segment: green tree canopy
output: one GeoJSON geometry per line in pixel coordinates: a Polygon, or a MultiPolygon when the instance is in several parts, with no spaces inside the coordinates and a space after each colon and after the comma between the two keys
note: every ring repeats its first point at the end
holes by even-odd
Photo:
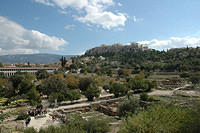
{"type": "Polygon", "coordinates": [[[90,77],[82,77],[84,78],[80,78],[79,85],[80,90],[85,91],[90,85],[90,84],[94,83],[94,80],[90,77]]]}
{"type": "Polygon", "coordinates": [[[58,93],[66,90],[67,88],[68,90],[67,83],[62,77],[56,76],[52,76],[42,82],[41,84],[42,92],[45,94],[50,95],[52,93],[58,93]]]}
{"type": "Polygon", "coordinates": [[[51,75],[45,70],[38,70],[38,73],[37,71],[36,76],[38,80],[47,78],[51,75]]]}
{"type": "Polygon", "coordinates": [[[28,96],[29,101],[30,100],[31,105],[35,105],[40,103],[41,101],[40,95],[38,91],[37,91],[35,87],[31,88],[27,94],[28,96]]]}
{"type": "Polygon", "coordinates": [[[66,80],[67,84],[70,89],[77,89],[79,86],[79,79],[71,74],[70,72],[68,75],[67,73],[66,80]]]}
{"type": "Polygon", "coordinates": [[[200,73],[196,73],[194,74],[189,77],[189,81],[190,81],[194,84],[199,84],[200,82],[200,73]]]}
{"type": "Polygon", "coordinates": [[[93,101],[94,97],[98,98],[100,94],[100,90],[96,84],[94,83],[92,83],[92,85],[91,83],[85,91],[83,91],[83,93],[88,99],[88,101],[93,101]]]}
{"type": "Polygon", "coordinates": [[[0,63],[0,67],[3,67],[3,63],[1,61],[0,63]]]}
{"type": "Polygon", "coordinates": [[[81,97],[80,92],[76,90],[68,90],[66,94],[66,99],[71,101],[80,99],[81,97]]]}
{"type": "Polygon", "coordinates": [[[109,88],[109,92],[114,94],[115,96],[116,97],[123,96],[127,94],[129,90],[127,86],[127,85],[121,83],[113,82],[115,83],[110,83],[109,88]]]}
{"type": "Polygon", "coordinates": [[[136,112],[140,107],[139,101],[136,97],[132,96],[130,96],[124,99],[124,100],[120,102],[117,110],[119,116],[121,117],[124,116],[122,117],[126,117],[129,115],[127,114],[132,114],[136,112]]]}

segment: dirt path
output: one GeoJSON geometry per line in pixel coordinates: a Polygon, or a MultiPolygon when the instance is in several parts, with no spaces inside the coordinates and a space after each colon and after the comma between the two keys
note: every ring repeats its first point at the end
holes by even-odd
{"type": "Polygon", "coordinates": [[[54,123],[50,115],[48,114],[46,114],[46,117],[36,119],[33,117],[31,117],[31,120],[28,126],[29,127],[33,127],[38,130],[41,128],[48,127],[50,125],[57,125],[61,123],[57,120],[54,121],[54,123]]]}
{"type": "Polygon", "coordinates": [[[148,95],[149,95],[152,96],[150,95],[163,96],[171,96],[175,93],[174,92],[182,89],[188,87],[192,85],[189,84],[187,84],[182,87],[175,88],[174,90],[156,90],[152,92],[148,93],[148,95]]]}

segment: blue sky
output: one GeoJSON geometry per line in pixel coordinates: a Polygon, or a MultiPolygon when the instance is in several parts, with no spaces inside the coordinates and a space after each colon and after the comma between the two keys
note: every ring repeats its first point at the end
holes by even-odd
{"type": "Polygon", "coordinates": [[[193,47],[200,46],[200,0],[0,0],[0,55],[7,54],[47,53],[62,54],[66,55],[75,54],[82,54],[88,49],[104,44],[112,44],[121,42],[121,43],[126,44],[130,42],[137,42],[159,50],[180,47],[191,46],[193,47]]]}

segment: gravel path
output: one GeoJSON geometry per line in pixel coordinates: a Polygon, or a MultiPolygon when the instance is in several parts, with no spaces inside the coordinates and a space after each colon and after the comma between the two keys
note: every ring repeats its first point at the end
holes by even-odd
{"type": "Polygon", "coordinates": [[[156,90],[152,92],[148,93],[148,95],[152,95],[163,96],[171,96],[175,93],[174,92],[182,89],[188,87],[192,85],[189,84],[187,84],[182,87],[175,88],[174,90],[156,90]]]}
{"type": "Polygon", "coordinates": [[[29,127],[33,127],[38,130],[41,128],[48,127],[50,125],[57,125],[61,123],[57,120],[56,119],[53,123],[51,116],[48,114],[46,114],[46,117],[36,119],[33,117],[31,117],[31,120],[28,126],[29,127]]]}

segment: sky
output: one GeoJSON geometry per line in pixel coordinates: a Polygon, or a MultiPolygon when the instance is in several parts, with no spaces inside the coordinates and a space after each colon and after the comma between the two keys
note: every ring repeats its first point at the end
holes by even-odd
{"type": "Polygon", "coordinates": [[[73,55],[82,54],[87,50],[104,44],[111,45],[117,43],[129,44],[131,42],[137,42],[152,48],[159,50],[164,50],[172,48],[187,47],[185,46],[193,47],[200,46],[200,0],[0,0],[0,55],[15,54],[49,53],[63,55],[73,55]]]}

